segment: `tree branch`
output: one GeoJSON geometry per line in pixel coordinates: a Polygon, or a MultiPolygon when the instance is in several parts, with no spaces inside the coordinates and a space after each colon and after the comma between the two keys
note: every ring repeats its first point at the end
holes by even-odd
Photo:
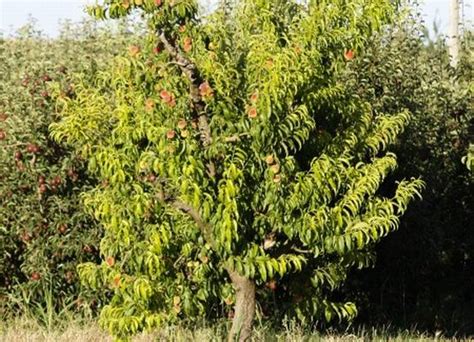
{"type": "Polygon", "coordinates": [[[170,202],[170,204],[172,207],[183,212],[183,213],[187,214],[194,220],[198,227],[201,231],[206,241],[215,249],[215,242],[212,236],[212,232],[210,231],[210,227],[202,218],[197,210],[190,205],[181,201],[175,199],[170,202]]]}
{"type": "Polygon", "coordinates": [[[215,249],[215,241],[213,238],[211,230],[210,225],[205,222],[202,218],[197,209],[186,203],[179,200],[175,198],[170,197],[166,197],[165,193],[161,189],[157,194],[157,199],[161,202],[169,205],[175,209],[184,213],[190,216],[194,221],[203,235],[205,241],[209,243],[215,249]]]}
{"type": "Polygon", "coordinates": [[[229,137],[224,138],[224,142],[230,143],[233,142],[237,142],[241,141],[241,137],[248,136],[250,135],[247,133],[241,133],[241,134],[229,136],[229,137]]]}
{"type": "Polygon", "coordinates": [[[164,32],[160,32],[159,38],[167,51],[174,60],[184,74],[188,79],[190,83],[190,96],[193,104],[193,108],[198,119],[198,125],[202,143],[206,148],[212,141],[211,134],[207,116],[205,112],[205,102],[200,94],[199,87],[203,80],[194,64],[181,53],[176,46],[175,46],[169,41],[164,32]]]}

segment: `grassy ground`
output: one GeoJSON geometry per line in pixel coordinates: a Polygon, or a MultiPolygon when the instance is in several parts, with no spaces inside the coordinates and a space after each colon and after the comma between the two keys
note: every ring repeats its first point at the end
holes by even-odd
{"type": "MultiPolygon", "coordinates": [[[[0,342],[112,342],[111,338],[94,323],[87,321],[72,321],[59,323],[55,326],[46,327],[39,324],[36,320],[23,318],[0,323],[0,342]]],[[[336,334],[325,334],[311,333],[290,325],[277,332],[264,326],[256,327],[253,339],[254,341],[277,342],[281,341],[289,342],[326,341],[330,342],[343,341],[460,341],[455,339],[448,339],[411,332],[402,332],[394,335],[382,330],[378,331],[374,329],[360,330],[354,333],[336,334]]],[[[193,341],[203,342],[220,341],[225,340],[225,329],[223,325],[211,327],[200,326],[194,329],[179,327],[169,327],[153,333],[139,335],[132,340],[135,342],[170,341],[182,342],[193,341]]]]}

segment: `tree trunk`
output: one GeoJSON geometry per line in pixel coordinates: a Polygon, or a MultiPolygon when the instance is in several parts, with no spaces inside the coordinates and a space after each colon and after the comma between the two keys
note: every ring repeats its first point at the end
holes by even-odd
{"type": "Polygon", "coordinates": [[[255,285],[254,281],[240,275],[234,271],[228,271],[234,288],[236,292],[236,301],[233,322],[228,338],[228,342],[237,342],[235,341],[244,342],[249,341],[251,336],[256,305],[255,292],[255,285]]]}
{"type": "Polygon", "coordinates": [[[448,49],[449,47],[450,62],[451,66],[456,67],[458,63],[459,57],[459,35],[460,15],[460,11],[459,0],[451,0],[450,17],[449,26],[448,49]]]}

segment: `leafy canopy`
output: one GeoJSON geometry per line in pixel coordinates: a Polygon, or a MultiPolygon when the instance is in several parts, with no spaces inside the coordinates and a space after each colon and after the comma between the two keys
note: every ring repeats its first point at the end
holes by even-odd
{"type": "Polygon", "coordinates": [[[100,260],[98,250],[95,246],[100,242],[101,232],[87,214],[82,212],[79,194],[90,186],[91,180],[84,171],[84,161],[78,159],[72,151],[53,141],[49,136],[48,126],[57,119],[54,99],[50,96],[49,85],[54,81],[62,97],[74,97],[74,88],[70,75],[75,72],[81,72],[92,77],[96,69],[103,68],[111,58],[130,43],[130,37],[122,31],[94,28],[94,22],[90,21],[77,25],[62,24],[59,38],[51,40],[41,34],[32,21],[19,30],[15,36],[0,38],[0,147],[0,290],[0,315],[17,315],[24,310],[39,311],[53,309],[59,312],[75,301],[79,307],[86,307],[92,294],[78,286],[76,266],[81,262],[100,260]]]}
{"type": "Polygon", "coordinates": [[[369,36],[391,20],[394,8],[389,0],[309,1],[304,6],[293,1],[272,0],[239,1],[233,6],[224,3],[217,11],[205,17],[199,14],[197,1],[109,0],[89,10],[98,18],[119,18],[139,9],[147,20],[150,33],[140,46],[131,46],[127,55],[117,57],[113,68],[102,71],[94,82],[77,82],[75,100],[62,99],[62,122],[52,125],[54,137],[75,146],[89,162],[89,169],[103,184],[84,195],[84,203],[106,230],[100,247],[104,260],[101,265],[83,264],[80,270],[84,282],[97,287],[107,286],[115,290],[114,298],[102,312],[102,322],[116,336],[121,337],[184,317],[217,316],[235,301],[229,275],[236,274],[255,283],[262,302],[275,286],[284,298],[293,303],[287,313],[301,317],[351,318],[357,313],[354,304],[332,302],[330,293],[342,283],[350,266],[365,267],[372,259],[371,246],[395,228],[410,199],[417,195],[422,184],[419,180],[401,181],[390,199],[377,195],[377,190],[396,165],[395,155],[384,152],[410,120],[408,111],[387,116],[374,112],[369,105],[346,91],[336,76],[362,52],[369,36]]]}

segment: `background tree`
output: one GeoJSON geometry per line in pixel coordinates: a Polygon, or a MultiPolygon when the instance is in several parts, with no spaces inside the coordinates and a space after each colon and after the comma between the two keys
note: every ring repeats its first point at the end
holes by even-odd
{"type": "Polygon", "coordinates": [[[2,315],[24,313],[20,309],[51,308],[60,311],[78,299],[77,304],[91,304],[80,298],[81,293],[76,270],[77,263],[98,260],[98,250],[101,233],[98,225],[81,210],[79,194],[95,184],[85,172],[84,161],[69,149],[53,141],[49,136],[48,125],[58,119],[55,113],[55,103],[48,85],[55,81],[62,98],[75,98],[75,89],[70,76],[73,72],[82,74],[84,78],[93,77],[97,70],[104,67],[120,46],[130,39],[122,30],[98,30],[93,22],[76,25],[65,24],[57,40],[49,40],[35,29],[33,21],[20,29],[17,35],[0,39],[0,73],[2,81],[0,87],[0,247],[0,310],[2,315]]]}
{"type": "Polygon", "coordinates": [[[466,31],[463,38],[457,69],[450,68],[448,49],[444,37],[439,36],[432,40],[427,40],[427,33],[422,25],[421,15],[416,8],[411,12],[403,11],[395,24],[373,37],[372,43],[367,46],[364,58],[356,59],[343,78],[348,89],[370,103],[377,112],[388,113],[397,112],[407,107],[413,115],[411,123],[393,150],[399,158],[400,167],[393,175],[394,179],[403,178],[410,175],[421,176],[427,185],[422,201],[413,204],[403,218],[400,230],[382,242],[377,248],[378,260],[374,269],[353,277],[352,291],[358,294],[364,293],[367,298],[358,298],[363,308],[360,318],[363,324],[389,324],[407,329],[415,326],[423,330],[438,330],[459,334],[472,334],[474,330],[474,318],[472,288],[473,280],[473,257],[474,241],[472,231],[474,212],[472,197],[474,186],[472,175],[462,162],[474,138],[472,33],[466,31]]]}
{"type": "Polygon", "coordinates": [[[106,230],[100,246],[104,261],[99,265],[89,263],[81,266],[80,273],[85,283],[99,288],[108,287],[115,291],[112,300],[102,311],[101,321],[118,339],[184,317],[217,316],[234,303],[234,317],[229,339],[247,340],[250,335],[257,300],[278,289],[280,296],[293,303],[285,312],[307,321],[319,318],[352,318],[357,312],[352,302],[339,302],[330,295],[345,279],[349,268],[367,266],[373,258],[372,246],[384,236],[395,229],[411,198],[418,194],[421,184],[419,180],[401,181],[387,198],[378,194],[378,189],[396,166],[395,156],[385,151],[409,121],[409,113],[405,111],[386,116],[372,110],[369,104],[347,93],[337,76],[363,51],[370,36],[391,20],[395,8],[389,0],[310,1],[304,6],[292,1],[240,1],[223,13],[218,11],[205,18],[200,17],[196,1],[138,0],[111,0],[90,9],[99,18],[127,16],[138,8],[148,22],[150,34],[142,44],[130,46],[127,57],[118,56],[113,67],[101,72],[94,83],[77,81],[75,99],[61,99],[62,121],[52,125],[54,138],[69,142],[89,163],[89,169],[102,183],[84,195],[85,205],[106,230]]]}

